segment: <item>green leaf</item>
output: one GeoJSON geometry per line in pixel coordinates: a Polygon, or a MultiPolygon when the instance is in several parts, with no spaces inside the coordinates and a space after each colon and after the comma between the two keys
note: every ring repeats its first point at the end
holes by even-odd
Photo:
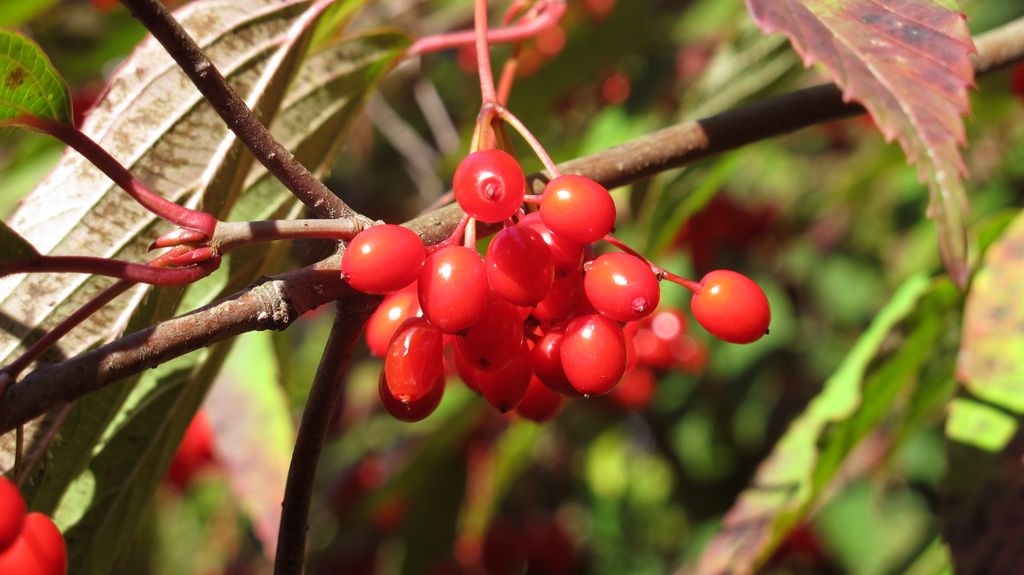
{"type": "Polygon", "coordinates": [[[36,16],[47,10],[57,3],[57,0],[35,0],[31,2],[27,2],[23,0],[0,0],[0,26],[5,27],[16,27],[26,23],[36,16]]]}
{"type": "Polygon", "coordinates": [[[969,274],[966,233],[967,198],[962,179],[967,170],[960,150],[966,139],[962,118],[969,108],[967,91],[975,82],[970,56],[975,50],[963,15],[948,0],[907,0],[883,3],[864,0],[747,0],[747,6],[756,23],[767,33],[781,32],[786,34],[807,65],[822,62],[847,99],[863,103],[887,139],[898,139],[910,162],[918,165],[920,178],[928,182],[931,192],[930,215],[935,218],[943,260],[951,276],[961,287],[966,285],[969,274]]]}
{"type": "Polygon", "coordinates": [[[32,117],[67,124],[71,122],[71,101],[67,86],[38,45],[17,33],[0,29],[0,125],[19,124],[19,118],[32,117]]]}
{"type": "Polygon", "coordinates": [[[826,382],[822,391],[793,423],[760,467],[752,483],[724,518],[722,529],[709,544],[699,563],[698,574],[753,572],[764,562],[786,533],[803,518],[835,475],[845,458],[888,412],[897,396],[918,370],[944,332],[942,317],[934,312],[922,313],[920,321],[896,354],[868,377],[868,368],[893,329],[913,312],[926,295],[942,288],[940,283],[930,291],[931,281],[920,275],[908,280],[898,289],[889,303],[880,311],[837,370],[826,382]]]}
{"type": "Polygon", "coordinates": [[[964,317],[964,330],[959,358],[958,374],[965,388],[973,395],[1013,413],[1024,414],[1024,329],[1024,303],[1019,296],[1024,290],[1024,212],[1016,217],[999,240],[988,249],[983,267],[976,276],[967,299],[964,317]]]}

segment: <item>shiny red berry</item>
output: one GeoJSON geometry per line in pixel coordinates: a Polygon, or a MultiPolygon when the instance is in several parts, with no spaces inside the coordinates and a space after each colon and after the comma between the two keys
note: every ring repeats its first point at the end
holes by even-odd
{"type": "Polygon", "coordinates": [[[388,347],[385,357],[383,370],[390,394],[402,403],[415,402],[430,394],[436,387],[444,385],[445,375],[443,360],[443,334],[426,319],[415,317],[406,320],[398,329],[388,347]]]}
{"type": "Polygon", "coordinates": [[[614,202],[605,188],[589,178],[575,175],[563,175],[552,180],[546,185],[540,207],[540,213],[544,224],[555,234],[581,244],[593,243],[613,231],[616,214],[614,202]]]}
{"type": "Polygon", "coordinates": [[[61,533],[48,516],[34,512],[26,515],[20,533],[14,542],[0,553],[0,573],[26,575],[65,575],[67,571],[67,550],[61,533]]]}
{"type": "Polygon", "coordinates": [[[533,345],[531,349],[531,361],[536,376],[546,385],[553,390],[570,397],[578,397],[582,395],[574,388],[566,375],[562,365],[560,353],[564,332],[560,329],[552,329],[542,333],[541,337],[533,345]]]}
{"type": "Polygon", "coordinates": [[[453,246],[439,249],[428,257],[421,273],[418,285],[419,300],[423,315],[435,326],[445,333],[458,333],[474,325],[479,319],[486,305],[489,291],[484,262],[475,250],[461,246],[453,246]]]}
{"type": "Polygon", "coordinates": [[[562,366],[569,381],[576,390],[586,396],[598,396],[609,392],[624,374],[627,363],[627,355],[625,338],[622,330],[616,322],[598,314],[578,317],[569,323],[560,347],[560,355],[562,366]]]}
{"type": "Polygon", "coordinates": [[[532,306],[544,298],[551,287],[554,276],[554,267],[551,261],[551,253],[541,234],[532,228],[520,225],[516,225],[502,230],[495,235],[488,248],[485,258],[488,279],[491,289],[505,300],[517,306],[532,306]]]}
{"type": "Polygon", "coordinates": [[[578,268],[575,272],[555,279],[545,298],[536,304],[530,314],[543,324],[560,324],[570,318],[578,308],[583,299],[584,285],[582,271],[578,268]]]}
{"type": "Polygon", "coordinates": [[[498,412],[505,413],[517,406],[523,398],[533,374],[528,347],[523,345],[519,353],[505,366],[488,370],[480,369],[457,348],[455,354],[456,367],[459,374],[468,387],[480,393],[498,412]]]}
{"type": "Polygon", "coordinates": [[[482,222],[493,223],[501,222],[509,218],[519,210],[523,201],[526,185],[524,173],[515,158],[503,151],[495,149],[487,149],[472,153],[461,161],[454,174],[453,189],[457,202],[467,214],[482,222]]]}
{"type": "Polygon", "coordinates": [[[382,405],[388,413],[398,420],[405,422],[414,422],[422,420],[434,412],[442,400],[445,385],[435,385],[428,394],[415,401],[405,403],[397,398],[390,392],[385,373],[382,369],[379,382],[378,391],[382,405]]]}
{"type": "Polygon", "coordinates": [[[13,482],[0,475],[0,552],[10,546],[16,539],[22,528],[26,511],[26,505],[18,489],[13,482]]]}
{"type": "Polygon", "coordinates": [[[390,343],[399,326],[408,318],[416,317],[421,313],[417,285],[413,284],[386,296],[367,322],[365,336],[366,341],[371,354],[377,357],[384,357],[390,343]]]}
{"type": "Polygon", "coordinates": [[[351,286],[362,292],[372,294],[385,294],[402,288],[412,283],[419,276],[426,254],[421,240],[415,232],[401,226],[388,224],[371,227],[360,233],[350,241],[342,257],[341,272],[351,286]]]}
{"type": "Polygon", "coordinates": [[[630,254],[619,252],[612,252],[600,256],[591,262],[585,275],[584,284],[586,297],[598,312],[616,321],[623,322],[635,321],[643,318],[652,313],[660,301],[660,286],[657,278],[647,262],[630,254]]]}
{"type": "Polygon", "coordinates": [[[550,420],[557,414],[563,402],[562,395],[551,389],[535,376],[530,381],[524,396],[515,409],[516,413],[529,420],[540,423],[550,420]]]}
{"type": "Polygon", "coordinates": [[[480,369],[491,370],[507,365],[521,350],[523,339],[523,325],[518,308],[492,293],[489,297],[485,308],[478,321],[461,336],[456,338],[456,347],[470,363],[480,369]]]}
{"type": "Polygon", "coordinates": [[[721,340],[733,343],[750,343],[756,341],[767,332],[770,322],[770,310],[768,301],[764,293],[757,284],[742,274],[728,270],[716,270],[705,275],[700,282],[701,287],[694,295],[691,301],[691,308],[694,318],[710,333],[721,340]]]}
{"type": "Polygon", "coordinates": [[[566,275],[578,271],[581,264],[583,252],[583,245],[579,243],[553,233],[544,223],[539,212],[533,212],[521,218],[519,225],[530,227],[540,233],[544,241],[548,245],[556,277],[566,275]]]}

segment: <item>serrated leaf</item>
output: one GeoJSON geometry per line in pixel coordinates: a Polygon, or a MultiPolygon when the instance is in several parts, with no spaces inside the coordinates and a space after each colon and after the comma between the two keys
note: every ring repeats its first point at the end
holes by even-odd
{"type": "Polygon", "coordinates": [[[966,233],[967,196],[961,179],[967,173],[961,151],[966,138],[961,116],[969,110],[967,89],[975,83],[970,56],[975,50],[964,17],[948,0],[747,0],[747,6],[756,23],[767,33],[784,32],[807,63],[822,62],[848,99],[863,103],[888,140],[896,138],[931,190],[930,214],[936,221],[942,258],[953,280],[963,288],[969,275],[966,233]]]}
{"type": "Polygon", "coordinates": [[[943,332],[944,325],[937,313],[923,313],[921,321],[893,357],[868,377],[868,368],[891,331],[912,312],[929,292],[930,281],[922,276],[915,276],[904,283],[880,312],[837,370],[826,382],[822,391],[793,423],[758,470],[752,482],[725,517],[721,531],[712,539],[701,558],[697,573],[711,575],[755,572],[787,532],[803,518],[837,472],[845,458],[890,409],[897,395],[916,372],[943,332]]]}
{"type": "Polygon", "coordinates": [[[68,124],[71,120],[71,100],[66,84],[39,46],[30,40],[12,31],[0,30],[0,126],[18,124],[21,117],[32,117],[68,124]]]}

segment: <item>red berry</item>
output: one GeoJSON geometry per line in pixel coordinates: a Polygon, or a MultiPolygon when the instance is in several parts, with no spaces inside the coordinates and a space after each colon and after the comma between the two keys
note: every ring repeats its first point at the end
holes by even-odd
{"type": "Polygon", "coordinates": [[[479,369],[491,370],[507,365],[520,351],[523,340],[523,327],[518,308],[491,293],[486,307],[476,323],[466,331],[464,335],[456,339],[456,349],[463,354],[464,358],[479,369]]]}
{"type": "Polygon", "coordinates": [[[387,350],[383,369],[390,394],[403,403],[415,402],[430,394],[436,386],[444,386],[445,374],[443,360],[443,334],[424,318],[413,317],[406,320],[398,329],[387,350]]]}
{"type": "Polygon", "coordinates": [[[504,414],[517,406],[523,398],[533,373],[528,349],[524,344],[519,352],[507,365],[491,370],[480,369],[457,348],[455,354],[457,371],[467,386],[482,394],[493,407],[504,414]]]}
{"type": "Polygon", "coordinates": [[[613,402],[630,411],[641,411],[649,405],[654,393],[656,378],[650,369],[641,367],[634,369],[628,370],[609,395],[613,402]]]}
{"type": "Polygon", "coordinates": [[[614,202],[605,188],[589,178],[575,175],[563,175],[552,180],[546,185],[540,207],[540,213],[544,224],[555,234],[581,244],[587,244],[597,241],[613,231],[616,213],[614,202]]]}
{"type": "Polygon", "coordinates": [[[580,267],[583,251],[583,245],[559,235],[554,234],[544,223],[539,212],[533,212],[521,218],[519,225],[530,227],[540,233],[544,241],[548,245],[555,271],[556,277],[576,272],[580,267]]]}
{"type": "Polygon", "coordinates": [[[0,552],[0,573],[26,575],[65,575],[67,571],[67,550],[61,533],[48,516],[34,512],[25,516],[23,526],[17,539],[5,550],[0,552]]]}
{"type": "Polygon", "coordinates": [[[691,309],[694,317],[706,330],[719,339],[733,343],[750,343],[758,339],[767,332],[770,321],[770,310],[768,300],[758,285],[744,275],[728,270],[716,270],[705,275],[700,282],[701,288],[696,292],[691,301],[691,309]]]}
{"type": "Polygon", "coordinates": [[[584,285],[582,272],[578,268],[575,272],[555,279],[545,298],[535,305],[531,313],[534,318],[545,324],[559,324],[568,319],[578,307],[583,298],[584,285]]]}
{"type": "Polygon", "coordinates": [[[585,275],[584,286],[587,298],[598,312],[616,321],[627,322],[641,319],[652,313],[660,301],[660,286],[657,278],[648,263],[638,257],[621,252],[603,254],[591,262],[585,275]]]}
{"type": "Polygon", "coordinates": [[[560,351],[565,332],[559,329],[554,329],[544,333],[538,341],[531,348],[531,362],[535,373],[540,380],[551,389],[565,395],[578,398],[581,394],[571,384],[562,366],[560,351]]]}
{"type": "Polygon", "coordinates": [[[167,478],[171,484],[181,489],[187,486],[195,474],[213,460],[213,428],[205,410],[200,410],[189,424],[175,454],[168,471],[167,478]]]}
{"type": "Polygon", "coordinates": [[[415,401],[404,403],[390,393],[385,373],[382,369],[378,390],[382,405],[388,413],[398,420],[405,422],[415,422],[424,419],[436,410],[442,398],[445,385],[435,385],[428,394],[415,401]]]}
{"type": "Polygon", "coordinates": [[[555,416],[561,407],[563,400],[561,395],[550,388],[536,376],[532,377],[526,390],[525,395],[516,407],[516,413],[525,418],[535,422],[541,423],[549,420],[555,416]]]}
{"type": "Polygon", "coordinates": [[[619,380],[625,371],[627,363],[626,343],[623,331],[615,321],[597,314],[575,318],[568,326],[561,344],[560,353],[561,362],[567,377],[574,388],[585,396],[598,396],[609,392],[619,380]]]}
{"type": "Polygon", "coordinates": [[[424,247],[420,238],[415,232],[401,226],[388,224],[371,227],[360,233],[350,241],[342,257],[341,270],[343,275],[354,289],[371,294],[385,294],[402,288],[412,283],[419,275],[426,256],[424,247]]]}
{"type": "Polygon", "coordinates": [[[439,250],[428,257],[419,279],[419,299],[423,314],[431,323],[445,333],[458,333],[470,327],[478,321],[487,303],[488,285],[484,262],[475,250],[461,246],[451,246],[439,250]]]}
{"type": "Polygon", "coordinates": [[[22,528],[26,511],[26,505],[18,489],[13,482],[0,475],[0,552],[10,546],[17,538],[22,528]]]}
{"type": "Polygon", "coordinates": [[[672,351],[675,362],[674,367],[683,372],[692,375],[697,375],[704,371],[707,366],[708,360],[708,353],[706,347],[698,340],[689,335],[684,335],[676,341],[672,347],[672,351]]]}
{"type": "Polygon", "coordinates": [[[541,234],[532,228],[520,225],[516,225],[502,230],[495,236],[489,245],[485,259],[488,279],[491,289],[507,301],[518,306],[532,306],[542,300],[551,288],[554,274],[550,251],[541,234]]]}
{"type": "Polygon", "coordinates": [[[634,337],[634,342],[639,363],[660,369],[670,369],[677,361],[677,353],[675,348],[679,347],[679,342],[686,332],[685,316],[677,309],[664,309],[658,311],[647,318],[637,326],[634,337]]]}
{"type": "Polygon", "coordinates": [[[453,189],[457,202],[468,215],[482,222],[493,223],[501,222],[509,218],[520,209],[525,193],[526,185],[524,173],[515,158],[503,151],[495,149],[487,149],[472,153],[461,161],[454,174],[453,189]]]}
{"type": "Polygon", "coordinates": [[[387,295],[367,322],[365,338],[371,354],[377,357],[383,357],[397,329],[406,319],[418,316],[421,312],[419,304],[418,291],[415,283],[403,289],[387,295]]]}

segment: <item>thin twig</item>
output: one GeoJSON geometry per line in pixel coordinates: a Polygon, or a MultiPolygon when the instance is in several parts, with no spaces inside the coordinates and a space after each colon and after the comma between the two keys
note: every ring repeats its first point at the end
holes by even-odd
{"type": "Polygon", "coordinates": [[[354,348],[359,340],[364,325],[379,301],[379,297],[366,296],[338,306],[336,317],[308,397],[298,429],[285,489],[275,562],[275,575],[301,575],[303,566],[308,519],[315,476],[321,452],[332,416],[336,413],[354,348]]]}
{"type": "Polygon", "coordinates": [[[134,16],[142,23],[178,64],[228,126],[262,164],[295,195],[317,215],[327,218],[351,217],[359,219],[369,226],[369,221],[360,217],[280,144],[230,85],[188,33],[167,10],[159,0],[121,0],[134,16]]]}

